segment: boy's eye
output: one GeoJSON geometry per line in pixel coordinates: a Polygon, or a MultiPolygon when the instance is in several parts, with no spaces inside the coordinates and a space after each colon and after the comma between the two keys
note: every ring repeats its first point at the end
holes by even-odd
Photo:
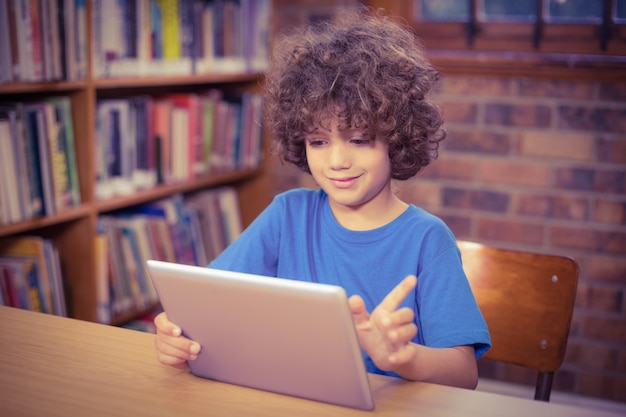
{"type": "Polygon", "coordinates": [[[360,138],[353,138],[349,141],[355,145],[360,145],[358,146],[364,145],[368,145],[370,144],[370,140],[366,138],[358,137],[360,138]]]}
{"type": "Polygon", "coordinates": [[[308,139],[307,142],[309,146],[314,147],[318,147],[324,145],[325,141],[326,140],[320,139],[308,139]]]}

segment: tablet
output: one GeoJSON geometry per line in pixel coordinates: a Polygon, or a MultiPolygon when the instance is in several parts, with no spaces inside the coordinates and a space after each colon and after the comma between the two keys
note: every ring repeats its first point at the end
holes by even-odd
{"type": "Polygon", "coordinates": [[[163,308],[171,321],[180,326],[184,335],[200,343],[202,348],[197,360],[188,362],[191,372],[196,376],[257,389],[355,408],[369,410],[375,408],[345,289],[338,286],[248,274],[149,260],[147,267],[163,308]]]}

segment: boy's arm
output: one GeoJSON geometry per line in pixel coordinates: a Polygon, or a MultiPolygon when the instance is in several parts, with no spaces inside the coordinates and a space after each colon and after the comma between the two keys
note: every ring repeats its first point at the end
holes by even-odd
{"type": "Polygon", "coordinates": [[[478,376],[477,365],[473,346],[460,346],[448,348],[436,348],[410,343],[408,347],[414,350],[414,354],[410,360],[391,369],[405,379],[423,381],[452,386],[471,389],[475,389],[478,381],[478,376]]]}
{"type": "Polygon", "coordinates": [[[409,308],[399,308],[401,303],[417,284],[417,277],[408,276],[390,292],[380,304],[369,314],[361,297],[352,295],[349,300],[361,346],[380,369],[394,372],[406,379],[424,381],[473,389],[477,386],[477,366],[473,346],[461,346],[446,348],[434,348],[424,346],[411,342],[418,330],[414,322],[414,312],[409,308]]]}

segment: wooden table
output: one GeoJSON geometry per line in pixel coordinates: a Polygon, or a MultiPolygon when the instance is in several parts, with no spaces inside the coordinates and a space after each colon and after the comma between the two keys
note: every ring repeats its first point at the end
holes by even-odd
{"type": "Polygon", "coordinates": [[[227,416],[379,416],[546,416],[617,417],[614,414],[487,393],[416,382],[409,382],[377,375],[369,375],[376,403],[376,411],[368,412],[301,399],[198,378],[189,373],[158,364],[154,350],[154,335],[141,332],[0,306],[0,416],[10,417],[19,416],[116,416],[133,417],[222,415],[227,416]]]}

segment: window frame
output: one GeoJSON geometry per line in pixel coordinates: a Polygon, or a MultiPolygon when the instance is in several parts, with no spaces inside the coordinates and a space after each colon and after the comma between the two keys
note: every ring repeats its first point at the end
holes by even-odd
{"type": "MultiPolygon", "coordinates": [[[[597,79],[626,80],[626,23],[592,24],[549,22],[542,21],[538,24],[530,22],[507,22],[479,21],[476,17],[479,0],[473,0],[472,19],[468,22],[427,21],[423,22],[415,20],[414,6],[416,0],[374,0],[366,2],[373,7],[386,9],[388,14],[399,16],[411,26],[424,45],[430,58],[437,67],[446,72],[509,74],[597,79]],[[608,37],[602,38],[602,31],[608,33],[608,37]]],[[[613,10],[615,0],[602,0],[613,10]]],[[[543,0],[539,0],[538,7],[542,7],[543,0]]]]}

